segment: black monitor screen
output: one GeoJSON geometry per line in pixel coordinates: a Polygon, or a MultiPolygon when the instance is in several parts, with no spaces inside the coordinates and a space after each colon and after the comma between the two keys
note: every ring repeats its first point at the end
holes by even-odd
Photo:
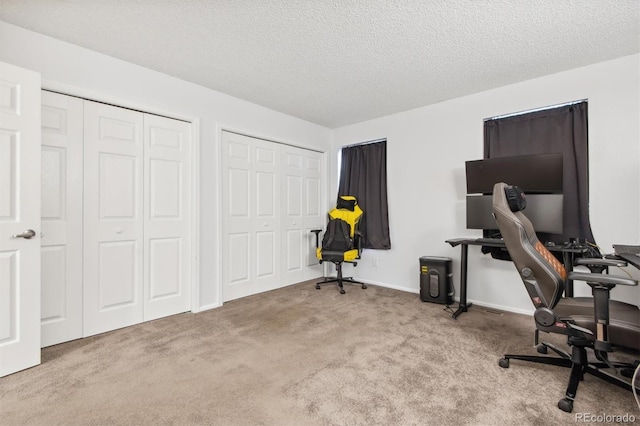
{"type": "Polygon", "coordinates": [[[563,161],[561,152],[551,154],[542,154],[492,158],[488,159],[469,161],[465,162],[467,190],[467,194],[480,193],[488,194],[492,193],[494,184],[498,182],[504,182],[510,185],[517,185],[527,193],[562,193],[563,185],[563,161]]]}
{"type": "MultiPolygon", "coordinates": [[[[522,212],[531,222],[536,232],[541,232],[553,234],[563,234],[563,194],[526,194],[527,207],[522,212]]],[[[492,195],[468,195],[466,201],[466,209],[467,229],[472,229],[495,230],[497,234],[498,227],[492,212],[492,195]]]]}

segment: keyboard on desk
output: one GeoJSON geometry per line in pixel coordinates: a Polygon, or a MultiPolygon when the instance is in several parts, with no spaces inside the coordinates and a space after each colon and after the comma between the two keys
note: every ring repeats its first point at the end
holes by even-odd
{"type": "Polygon", "coordinates": [[[615,254],[627,254],[640,255],[640,246],[638,245],[629,245],[613,244],[613,246],[615,254]]]}
{"type": "Polygon", "coordinates": [[[640,246],[636,245],[629,245],[613,244],[614,251],[615,255],[631,264],[640,270],[640,246]]]}

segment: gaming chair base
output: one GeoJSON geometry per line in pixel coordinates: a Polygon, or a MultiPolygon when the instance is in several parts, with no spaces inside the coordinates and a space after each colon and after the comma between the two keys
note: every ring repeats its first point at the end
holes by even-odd
{"type": "MultiPolygon", "coordinates": [[[[573,346],[571,355],[563,351],[557,349],[549,344],[543,344],[544,347],[548,347],[554,350],[561,357],[507,354],[497,362],[501,368],[509,368],[509,361],[513,359],[543,364],[559,366],[571,369],[568,386],[564,398],[558,401],[558,408],[566,412],[572,412],[574,399],[576,395],[579,382],[583,380],[585,373],[598,377],[610,383],[618,386],[630,391],[633,389],[631,381],[619,376],[606,371],[610,366],[603,362],[588,362],[587,357],[586,348],[579,346],[573,346]]],[[[616,369],[621,368],[623,369],[634,368],[634,364],[612,362],[611,365],[616,369]]],[[[539,348],[537,352],[541,352],[539,348]]]]}
{"type": "Polygon", "coordinates": [[[346,294],[342,283],[360,284],[362,289],[366,289],[367,285],[363,283],[359,282],[355,280],[351,277],[343,277],[342,272],[341,263],[335,263],[337,273],[337,277],[324,277],[322,281],[316,283],[315,287],[317,290],[321,289],[321,285],[328,283],[336,282],[339,290],[340,294],[346,294]]]}

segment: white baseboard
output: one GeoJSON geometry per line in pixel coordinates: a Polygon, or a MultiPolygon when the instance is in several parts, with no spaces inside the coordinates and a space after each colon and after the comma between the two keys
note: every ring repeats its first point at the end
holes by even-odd
{"type": "Polygon", "coordinates": [[[200,306],[197,311],[192,311],[195,313],[213,309],[223,306],[222,305],[221,303],[213,303],[215,304],[211,304],[200,306]]]}
{"type": "Polygon", "coordinates": [[[395,285],[393,285],[386,283],[375,281],[368,279],[362,279],[358,277],[354,277],[355,280],[361,282],[368,284],[375,285],[382,287],[398,290],[416,294],[419,294],[419,289],[412,288],[395,285]]]}
{"type": "MultiPolygon", "coordinates": [[[[521,309],[489,303],[482,301],[472,300],[468,299],[468,302],[478,306],[490,309],[532,316],[534,311],[534,310],[521,309]]],[[[386,283],[355,277],[356,280],[364,282],[368,284],[376,285],[382,287],[403,291],[416,294],[419,294],[419,289],[394,285],[386,283]]],[[[459,297],[454,297],[455,302],[459,302],[459,297]]]]}
{"type": "Polygon", "coordinates": [[[484,302],[485,301],[467,300],[474,305],[480,306],[486,308],[503,311],[531,316],[533,315],[534,310],[519,309],[511,307],[500,305],[493,304],[484,302]]]}

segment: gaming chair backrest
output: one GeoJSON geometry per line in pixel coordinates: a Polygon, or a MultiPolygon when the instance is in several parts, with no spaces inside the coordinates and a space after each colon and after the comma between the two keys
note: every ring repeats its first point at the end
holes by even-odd
{"type": "Polygon", "coordinates": [[[526,199],[523,192],[518,188],[501,182],[494,185],[493,194],[493,212],[508,252],[515,266],[523,281],[533,303],[536,308],[544,306],[551,308],[555,306],[562,295],[567,274],[564,267],[538,239],[532,224],[522,211],[526,205],[526,199]],[[511,200],[511,206],[507,197],[507,192],[511,200]]]}
{"type": "Polygon", "coordinates": [[[323,251],[331,251],[336,252],[340,251],[345,252],[354,249],[354,241],[350,234],[350,228],[347,222],[340,219],[332,219],[328,222],[326,231],[321,246],[323,251]]]}
{"type": "Polygon", "coordinates": [[[329,220],[336,219],[340,219],[346,222],[350,228],[350,236],[353,240],[356,231],[364,213],[359,206],[355,197],[353,196],[339,196],[336,207],[328,212],[329,220]]]}

